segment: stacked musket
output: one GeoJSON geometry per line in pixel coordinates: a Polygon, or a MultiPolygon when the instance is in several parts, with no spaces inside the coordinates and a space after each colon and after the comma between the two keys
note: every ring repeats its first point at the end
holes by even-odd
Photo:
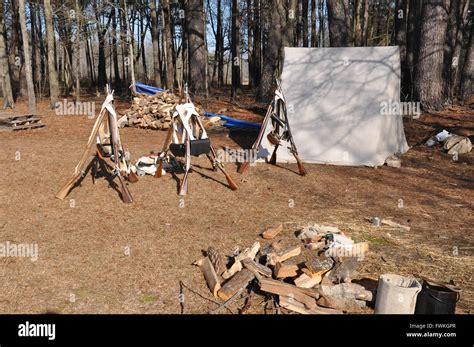
{"type": "Polygon", "coordinates": [[[165,130],[169,129],[172,115],[175,110],[176,105],[179,104],[179,97],[171,93],[164,91],[166,92],[160,92],[150,96],[140,94],[136,94],[133,98],[131,107],[125,114],[128,120],[128,126],[134,127],[154,129],[155,130],[165,130]]]}

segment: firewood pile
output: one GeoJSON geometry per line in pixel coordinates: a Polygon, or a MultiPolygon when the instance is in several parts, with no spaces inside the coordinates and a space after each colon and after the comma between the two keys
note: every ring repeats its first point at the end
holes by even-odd
{"type": "MultiPolygon", "coordinates": [[[[135,94],[133,98],[131,107],[125,111],[124,123],[120,122],[119,126],[126,126],[157,130],[168,130],[170,126],[172,116],[176,107],[180,101],[179,97],[171,93],[166,92],[159,92],[154,95],[135,94]]],[[[210,132],[218,132],[222,131],[224,122],[218,117],[200,117],[205,128],[210,132]]],[[[199,114],[203,113],[199,106],[196,106],[196,109],[199,114]]]]}
{"type": "Polygon", "coordinates": [[[368,304],[374,300],[374,288],[366,285],[367,289],[362,285],[352,281],[355,275],[358,264],[368,250],[368,244],[364,242],[356,243],[337,228],[318,225],[311,225],[299,231],[296,239],[290,238],[291,246],[284,244],[283,239],[277,240],[277,236],[283,231],[283,224],[265,230],[262,234],[263,244],[256,242],[250,247],[229,257],[231,260],[229,265],[225,266],[224,259],[215,248],[210,247],[205,257],[195,262],[202,272],[212,295],[222,303],[211,313],[216,313],[220,310],[226,309],[234,313],[230,308],[236,306],[238,302],[245,300],[244,304],[237,307],[240,313],[244,313],[252,307],[259,306],[265,303],[265,313],[270,305],[273,313],[328,314],[338,314],[368,311],[368,304]],[[254,304],[256,297],[259,304],[254,304]]]}
{"type": "Polygon", "coordinates": [[[150,96],[141,94],[136,94],[133,98],[131,107],[125,113],[128,120],[128,126],[134,127],[154,129],[155,130],[165,130],[169,129],[172,115],[179,102],[179,97],[169,92],[160,92],[150,96]]]}

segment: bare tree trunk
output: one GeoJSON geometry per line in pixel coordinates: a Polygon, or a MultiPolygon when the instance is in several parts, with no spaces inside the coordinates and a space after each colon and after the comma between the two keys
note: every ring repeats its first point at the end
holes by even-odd
{"type": "Polygon", "coordinates": [[[223,23],[223,19],[222,0],[217,0],[217,13],[216,36],[216,50],[217,72],[217,82],[218,86],[222,86],[224,83],[224,38],[223,23]]]}
{"type": "Polygon", "coordinates": [[[329,29],[330,43],[331,47],[342,47],[350,45],[350,21],[348,12],[349,6],[349,0],[328,0],[328,15],[329,29]]]}
{"type": "MultiPolygon", "coordinates": [[[[147,30],[147,24],[145,27],[144,22],[144,21],[146,17],[143,12],[143,8],[140,11],[139,23],[140,31],[140,48],[141,52],[142,66],[144,74],[144,78],[147,83],[148,83],[148,70],[147,66],[146,55],[145,38],[147,30]]],[[[157,59],[159,58],[159,54],[156,58],[157,59]]],[[[157,85],[159,86],[161,83],[157,85]]]]}
{"type": "Polygon", "coordinates": [[[362,34],[362,41],[361,41],[363,46],[367,46],[368,44],[369,30],[369,9],[370,5],[369,4],[369,0],[360,0],[363,1],[363,15],[362,34]]]}
{"type": "Polygon", "coordinates": [[[311,0],[311,47],[317,47],[318,43],[317,22],[317,7],[318,5],[316,0],[311,0]]]}
{"type": "Polygon", "coordinates": [[[107,82],[106,59],[105,48],[106,44],[105,38],[108,28],[111,22],[112,17],[110,14],[106,24],[102,24],[101,19],[101,15],[99,9],[99,5],[95,4],[95,13],[97,25],[98,50],[98,56],[97,79],[97,87],[101,90],[104,88],[107,82]]]}
{"type": "Polygon", "coordinates": [[[264,59],[261,83],[260,84],[257,97],[260,102],[268,102],[272,97],[274,90],[276,73],[280,68],[282,45],[286,29],[284,24],[286,21],[287,14],[285,10],[284,0],[276,0],[269,3],[271,13],[269,27],[269,34],[267,46],[264,51],[264,59]]]}
{"type": "Polygon", "coordinates": [[[254,85],[252,76],[254,73],[254,62],[253,60],[254,56],[253,49],[254,45],[253,40],[253,26],[255,25],[253,20],[254,16],[253,11],[255,10],[252,5],[252,0],[247,0],[247,21],[248,25],[247,30],[247,39],[248,55],[249,77],[249,87],[254,85]]]}
{"type": "Polygon", "coordinates": [[[444,47],[447,27],[448,17],[446,9],[449,8],[449,0],[427,0],[423,3],[422,14],[422,20],[420,38],[419,58],[415,75],[415,92],[425,110],[439,110],[443,108],[443,90],[444,85],[443,78],[443,69],[444,47]]]}
{"type": "Polygon", "coordinates": [[[51,107],[55,108],[59,98],[59,84],[58,75],[56,70],[55,59],[55,42],[52,9],[51,5],[50,0],[44,0],[45,23],[47,44],[48,50],[47,54],[48,66],[48,70],[50,93],[51,107]]]}
{"type": "Polygon", "coordinates": [[[302,17],[303,15],[302,22],[302,39],[303,47],[309,47],[309,0],[302,0],[302,17]]]}
{"type": "Polygon", "coordinates": [[[463,101],[467,101],[472,97],[474,89],[473,87],[474,83],[473,84],[474,76],[474,38],[473,40],[474,32],[474,23],[471,23],[471,27],[470,32],[469,41],[464,62],[462,73],[460,92],[460,99],[463,101]]]}
{"type": "Polygon", "coordinates": [[[162,0],[162,13],[164,30],[163,31],[163,41],[165,64],[166,88],[173,89],[174,81],[174,68],[173,49],[173,45],[172,24],[171,17],[169,0],[162,0]]]}
{"type": "MultiPolygon", "coordinates": [[[[117,9],[113,8],[112,11],[112,50],[113,50],[112,54],[112,58],[114,70],[114,84],[121,89],[120,87],[122,82],[121,81],[120,73],[119,68],[118,55],[117,32],[117,9]]],[[[111,75],[109,79],[112,79],[111,75]]]]}
{"type": "Polygon", "coordinates": [[[18,0],[10,0],[10,10],[12,23],[11,24],[11,32],[10,39],[8,43],[9,50],[8,51],[9,57],[10,71],[11,83],[13,91],[14,96],[21,95],[25,95],[23,86],[24,84],[24,78],[22,78],[22,71],[25,71],[22,68],[23,57],[21,33],[19,21],[19,15],[18,0]]]}
{"type": "Polygon", "coordinates": [[[253,84],[256,88],[260,85],[262,66],[262,35],[260,23],[261,19],[261,5],[260,0],[253,0],[254,4],[254,19],[253,17],[254,22],[253,35],[254,40],[253,43],[254,45],[253,52],[254,58],[253,56],[254,68],[253,84]]]}
{"type": "Polygon", "coordinates": [[[22,36],[24,54],[25,64],[25,72],[27,85],[28,95],[28,105],[30,113],[35,114],[36,112],[36,102],[32,72],[31,57],[29,39],[26,24],[26,19],[25,0],[19,0],[19,13],[22,36]]]}
{"type": "Polygon", "coordinates": [[[355,8],[354,29],[354,45],[358,47],[363,46],[363,34],[362,29],[363,15],[362,10],[363,0],[355,0],[355,8]]]}
{"type": "Polygon", "coordinates": [[[409,0],[409,10],[407,28],[407,58],[406,56],[408,78],[407,85],[410,89],[409,93],[410,93],[412,100],[414,97],[414,83],[415,69],[418,59],[419,38],[421,27],[420,28],[421,6],[421,2],[416,0],[409,0]]]}
{"type": "Polygon", "coordinates": [[[15,108],[14,100],[10,76],[10,71],[5,42],[5,32],[4,13],[4,9],[3,2],[0,2],[0,74],[1,78],[3,95],[4,101],[3,108],[15,108]]]}
{"type": "Polygon", "coordinates": [[[32,70],[33,80],[35,88],[35,94],[42,96],[39,92],[40,82],[41,82],[40,65],[37,43],[40,42],[40,38],[37,37],[36,22],[36,8],[37,4],[30,3],[30,26],[32,41],[31,39],[32,62],[32,70]]]}
{"type": "Polygon", "coordinates": [[[297,0],[297,16],[296,37],[296,46],[299,47],[303,46],[303,0],[297,0]]]}
{"type": "Polygon", "coordinates": [[[468,36],[467,30],[468,24],[468,20],[469,0],[461,0],[459,2],[460,10],[459,10],[461,18],[460,17],[459,25],[457,29],[456,40],[453,57],[451,75],[450,77],[451,81],[451,97],[453,100],[457,97],[459,76],[461,69],[460,70],[461,51],[464,39],[464,38],[468,36]]]}
{"type": "Polygon", "coordinates": [[[189,72],[189,84],[190,91],[196,95],[204,95],[207,89],[206,82],[206,68],[208,57],[205,42],[206,37],[203,17],[204,15],[204,7],[203,0],[188,0],[186,7],[186,22],[188,42],[189,72]]]}
{"type": "Polygon", "coordinates": [[[82,30],[81,11],[81,7],[79,3],[79,0],[75,0],[75,10],[76,12],[75,16],[77,29],[76,36],[75,48],[76,54],[76,59],[75,63],[76,75],[75,77],[76,81],[75,91],[76,97],[76,102],[80,102],[81,86],[81,44],[82,30]]]}
{"type": "Polygon", "coordinates": [[[407,54],[407,30],[408,8],[408,0],[397,0],[397,1],[394,19],[395,23],[395,34],[394,36],[396,45],[400,46],[401,73],[401,77],[402,95],[407,95],[409,91],[409,71],[406,60],[407,54]]]}
{"type": "Polygon", "coordinates": [[[299,17],[298,12],[298,0],[289,0],[289,5],[286,28],[287,26],[287,35],[285,35],[286,40],[285,45],[293,47],[298,45],[298,33],[297,35],[298,29],[299,22],[298,24],[299,17]]]}
{"type": "Polygon", "coordinates": [[[132,87],[132,92],[136,92],[135,80],[134,57],[134,53],[132,35],[130,27],[130,23],[129,19],[128,8],[127,0],[123,0],[123,4],[125,21],[126,24],[127,34],[126,34],[128,46],[128,59],[126,60],[128,64],[125,65],[129,66],[129,68],[132,87]]]}
{"type": "Polygon", "coordinates": [[[154,74],[153,79],[155,86],[161,87],[162,81],[161,83],[160,58],[159,60],[160,54],[160,48],[159,37],[158,22],[156,5],[155,0],[150,0],[150,6],[151,28],[151,32],[153,51],[153,72],[154,74]]]}
{"type": "Polygon", "coordinates": [[[232,0],[232,22],[231,39],[232,69],[232,99],[234,100],[236,96],[237,92],[241,85],[241,75],[240,44],[240,15],[239,0],[232,0]]]}
{"type": "Polygon", "coordinates": [[[90,83],[91,87],[96,85],[95,80],[95,71],[94,62],[93,49],[90,40],[90,34],[88,31],[87,35],[86,46],[86,53],[89,69],[90,83]]]}
{"type": "Polygon", "coordinates": [[[325,43],[325,32],[324,27],[325,29],[324,10],[324,6],[325,0],[320,0],[319,7],[318,6],[319,26],[319,32],[318,34],[320,45],[318,46],[323,47],[324,47],[325,43]]]}
{"type": "Polygon", "coordinates": [[[460,7],[460,0],[450,0],[449,6],[451,6],[445,10],[449,12],[448,13],[447,33],[445,38],[444,53],[443,74],[444,88],[443,103],[452,103],[452,91],[451,80],[453,59],[457,36],[457,31],[459,27],[461,19],[460,7]]]}

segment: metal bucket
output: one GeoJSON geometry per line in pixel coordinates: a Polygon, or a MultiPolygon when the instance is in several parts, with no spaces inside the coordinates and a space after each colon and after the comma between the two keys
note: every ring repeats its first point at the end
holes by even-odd
{"type": "Polygon", "coordinates": [[[424,280],[422,290],[418,296],[415,314],[455,314],[456,305],[460,297],[460,292],[447,287],[430,283],[424,280]]]}
{"type": "Polygon", "coordinates": [[[380,275],[375,307],[375,314],[413,314],[415,311],[416,302],[418,293],[421,291],[422,287],[420,283],[415,279],[393,274],[380,275]]]}

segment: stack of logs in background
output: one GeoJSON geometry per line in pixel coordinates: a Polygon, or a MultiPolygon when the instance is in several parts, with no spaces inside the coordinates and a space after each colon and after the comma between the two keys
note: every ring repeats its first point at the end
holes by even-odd
{"type": "Polygon", "coordinates": [[[128,125],[132,127],[147,128],[157,130],[165,130],[169,129],[172,115],[180,100],[176,95],[166,92],[161,92],[150,96],[140,94],[136,94],[133,98],[131,108],[126,111],[126,115],[128,119],[128,125]]]}

